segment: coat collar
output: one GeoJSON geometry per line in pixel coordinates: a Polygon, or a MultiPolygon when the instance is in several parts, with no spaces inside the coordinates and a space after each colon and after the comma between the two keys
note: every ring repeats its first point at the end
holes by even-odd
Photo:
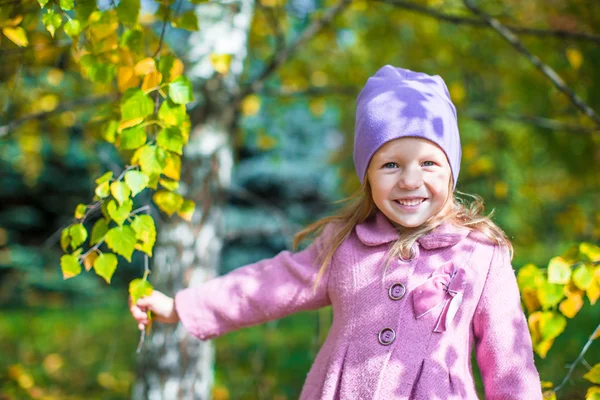
{"type": "MultiPolygon", "coordinates": [[[[398,238],[398,233],[396,229],[382,212],[377,211],[375,216],[370,217],[366,220],[355,227],[356,232],[359,239],[363,244],[370,246],[375,246],[391,242],[398,238]]],[[[457,226],[451,223],[447,222],[437,227],[432,231],[421,237],[417,241],[424,249],[433,249],[451,246],[455,245],[469,234],[470,230],[469,228],[457,226]]]]}

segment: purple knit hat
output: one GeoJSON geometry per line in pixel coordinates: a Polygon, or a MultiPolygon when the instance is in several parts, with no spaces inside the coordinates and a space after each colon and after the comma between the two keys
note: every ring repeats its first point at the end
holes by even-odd
{"type": "Polygon", "coordinates": [[[354,161],[359,180],[363,183],[371,157],[382,145],[394,139],[405,137],[418,137],[430,140],[439,146],[445,153],[451,168],[455,189],[459,173],[461,156],[461,148],[455,107],[451,101],[448,90],[442,78],[437,75],[433,76],[387,65],[379,70],[374,76],[369,78],[357,99],[354,145],[354,161]]]}

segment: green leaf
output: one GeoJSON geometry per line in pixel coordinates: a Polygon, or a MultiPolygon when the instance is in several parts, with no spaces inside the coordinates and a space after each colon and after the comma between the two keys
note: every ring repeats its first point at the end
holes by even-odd
{"type": "Polygon", "coordinates": [[[44,8],[46,4],[47,4],[49,0],[38,0],[38,2],[41,8],[44,8]]]}
{"type": "Polygon", "coordinates": [[[189,31],[199,31],[197,16],[194,10],[190,10],[183,13],[177,18],[172,22],[172,25],[179,28],[185,29],[189,31]]]}
{"type": "Polygon", "coordinates": [[[119,148],[126,150],[131,150],[136,149],[142,146],[146,143],[147,139],[147,135],[144,127],[136,126],[122,131],[119,144],[119,148]]]}
{"type": "Polygon", "coordinates": [[[48,9],[46,13],[42,17],[42,21],[48,31],[53,38],[57,29],[61,26],[62,22],[62,18],[60,14],[56,13],[53,9],[48,9]]]}
{"type": "Polygon", "coordinates": [[[139,88],[130,88],[125,91],[121,100],[121,106],[122,120],[126,121],[137,118],[143,118],[153,113],[154,109],[154,101],[139,88]]]}
{"type": "Polygon", "coordinates": [[[589,381],[593,383],[600,384],[600,363],[598,363],[593,366],[583,377],[589,381]]]}
{"type": "Polygon", "coordinates": [[[132,301],[135,305],[140,298],[148,296],[153,293],[153,286],[145,279],[138,278],[131,281],[129,285],[129,293],[132,299],[132,301]]]}
{"type": "Polygon", "coordinates": [[[116,139],[119,123],[115,120],[111,120],[109,121],[103,125],[102,133],[101,135],[103,139],[110,143],[114,143],[116,139]]]}
{"type": "Polygon", "coordinates": [[[160,149],[155,146],[147,145],[137,150],[132,158],[132,164],[139,164],[143,172],[147,174],[149,178],[154,174],[160,174],[166,164],[165,160],[162,153],[158,151],[160,149]]]}
{"type": "Polygon", "coordinates": [[[103,182],[102,184],[98,185],[96,189],[95,190],[95,194],[100,198],[106,198],[110,193],[110,189],[109,182],[103,182]]]}
{"type": "Polygon", "coordinates": [[[177,58],[171,55],[164,55],[166,56],[161,56],[158,63],[158,71],[162,74],[164,83],[165,82],[169,82],[167,81],[171,80],[170,74],[174,64],[177,58]]]}
{"type": "Polygon", "coordinates": [[[192,85],[188,78],[182,75],[169,84],[169,96],[174,103],[179,104],[186,104],[194,100],[192,85]]]}
{"type": "Polygon", "coordinates": [[[101,276],[105,279],[107,283],[111,284],[111,279],[116,269],[118,262],[117,255],[110,253],[103,253],[95,260],[94,265],[94,269],[97,275],[101,276]]]}
{"type": "Polygon", "coordinates": [[[140,243],[136,243],[136,249],[144,252],[150,256],[152,256],[152,251],[154,244],[156,240],[156,230],[155,226],[154,221],[151,216],[147,215],[138,215],[134,220],[131,225],[136,233],[136,238],[140,243]]]}
{"type": "Polygon", "coordinates": [[[567,324],[567,319],[562,314],[554,312],[543,312],[539,322],[540,326],[540,333],[543,339],[544,340],[548,340],[553,339],[559,336],[564,330],[567,324]]]}
{"type": "Polygon", "coordinates": [[[179,187],[179,183],[180,182],[171,180],[165,179],[160,179],[159,182],[161,185],[163,187],[169,191],[175,191],[179,187]]]}
{"type": "Polygon", "coordinates": [[[105,241],[110,249],[116,253],[121,255],[131,263],[131,256],[134,250],[136,242],[135,231],[130,226],[126,225],[113,228],[108,231],[105,238],[105,241]]]}
{"type": "Polygon", "coordinates": [[[177,212],[180,217],[185,220],[189,222],[191,221],[195,210],[195,205],[194,201],[186,199],[182,204],[180,208],[177,212]]]}
{"type": "Polygon", "coordinates": [[[114,172],[110,171],[108,172],[107,172],[97,179],[96,179],[95,183],[98,185],[103,184],[101,183],[107,182],[112,179],[113,175],[113,173],[114,172]]]}
{"type": "Polygon", "coordinates": [[[99,61],[97,57],[91,54],[86,54],[80,58],[80,64],[83,68],[88,77],[94,82],[105,83],[110,83],[115,76],[117,69],[115,64],[111,64],[99,61]]]}
{"type": "Polygon", "coordinates": [[[148,176],[142,172],[133,170],[127,172],[124,177],[125,182],[131,190],[131,196],[134,197],[146,188],[149,180],[148,176]]]}
{"type": "Polygon", "coordinates": [[[158,113],[158,119],[168,125],[174,126],[178,126],[186,120],[187,115],[186,110],[184,105],[180,104],[174,104],[171,100],[167,98],[167,100],[163,101],[160,107],[158,113]]]}
{"type": "Polygon", "coordinates": [[[550,260],[548,267],[548,282],[555,284],[564,284],[568,283],[571,276],[572,271],[570,265],[561,257],[555,257],[550,260]]]}
{"type": "Polygon", "coordinates": [[[120,46],[130,50],[135,53],[142,53],[143,47],[143,36],[141,31],[137,29],[129,29],[131,30],[126,30],[121,37],[120,46]]]}
{"type": "Polygon", "coordinates": [[[78,206],[76,207],[74,215],[76,219],[80,219],[84,217],[87,209],[87,206],[84,204],[78,204],[78,206]]]}
{"type": "Polygon", "coordinates": [[[96,0],[77,0],[77,5],[75,11],[76,19],[86,22],[94,10],[96,10],[96,0]]]}
{"type": "Polygon", "coordinates": [[[158,207],[163,211],[170,216],[174,213],[180,209],[183,203],[183,199],[181,195],[176,193],[161,190],[156,192],[153,196],[153,200],[158,207]]]}
{"type": "Polygon", "coordinates": [[[517,278],[519,288],[522,292],[525,289],[529,288],[536,289],[542,281],[542,274],[539,268],[531,263],[519,268],[517,278]]]}
{"type": "Polygon", "coordinates": [[[69,227],[62,229],[60,241],[61,247],[65,252],[66,252],[71,242],[70,231],[70,227],[69,227]]]}
{"type": "Polygon", "coordinates": [[[140,0],[121,0],[117,8],[117,13],[119,18],[124,24],[133,25],[137,23],[139,15],[140,9],[140,0]]]}
{"type": "Polygon", "coordinates": [[[80,263],[79,265],[78,257],[73,255],[63,255],[60,260],[64,280],[71,278],[80,274],[82,269],[80,263]]]}
{"type": "Polygon", "coordinates": [[[103,218],[99,218],[96,222],[93,227],[90,241],[90,245],[94,245],[101,241],[104,237],[106,233],[108,230],[108,222],[103,218]]]}
{"type": "Polygon", "coordinates": [[[118,182],[113,182],[110,186],[112,196],[116,199],[120,207],[125,202],[130,199],[131,191],[129,187],[125,182],[121,181],[116,181],[118,182]]]}
{"type": "Polygon", "coordinates": [[[594,272],[593,268],[589,266],[584,264],[576,268],[572,275],[573,282],[579,289],[583,290],[587,290],[591,283],[594,277],[594,272]]]}
{"type": "Polygon", "coordinates": [[[540,303],[544,309],[551,308],[555,306],[561,301],[564,296],[564,285],[554,284],[545,281],[538,287],[538,296],[540,303]]]}
{"type": "Polygon", "coordinates": [[[88,236],[87,231],[83,225],[84,224],[74,224],[69,228],[69,232],[71,239],[71,245],[73,249],[78,247],[85,242],[88,236]]]}
{"type": "Polygon", "coordinates": [[[77,38],[80,35],[81,31],[81,25],[80,21],[75,19],[70,19],[72,20],[67,21],[64,26],[64,30],[67,35],[73,39],[77,38]]]}
{"type": "Polygon", "coordinates": [[[128,217],[132,210],[133,203],[131,199],[124,202],[121,206],[118,206],[115,200],[111,200],[108,204],[107,210],[110,217],[113,221],[114,220],[120,227],[128,217]]]}
{"type": "Polygon", "coordinates": [[[59,0],[59,5],[61,9],[66,11],[71,10],[74,8],[74,0],[59,0]]]}
{"type": "Polygon", "coordinates": [[[164,149],[182,155],[183,143],[184,140],[179,129],[175,127],[169,127],[160,131],[157,137],[157,144],[164,149]]]}

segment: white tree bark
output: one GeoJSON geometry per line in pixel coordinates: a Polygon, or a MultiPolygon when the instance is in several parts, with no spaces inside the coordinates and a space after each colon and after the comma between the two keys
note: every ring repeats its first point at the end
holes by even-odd
{"type": "MultiPolygon", "coordinates": [[[[192,129],[189,142],[184,151],[180,191],[184,196],[195,200],[197,206],[192,222],[188,223],[175,216],[164,220],[159,226],[150,280],[157,290],[173,295],[184,287],[198,285],[216,275],[223,238],[223,215],[220,194],[230,183],[233,164],[232,132],[235,122],[235,106],[229,100],[238,89],[239,81],[247,51],[247,39],[253,12],[253,0],[242,0],[229,3],[203,3],[196,7],[200,30],[189,37],[189,53],[185,55],[189,66],[187,74],[194,84],[198,111],[192,110],[192,129]],[[215,73],[209,58],[211,53],[233,55],[229,74],[223,77],[215,73]],[[207,214],[202,213],[205,204],[210,204],[207,214]]],[[[137,379],[133,392],[133,399],[209,399],[213,381],[214,348],[210,342],[202,342],[188,334],[180,323],[176,326],[158,324],[154,324],[139,358],[137,379]]]]}

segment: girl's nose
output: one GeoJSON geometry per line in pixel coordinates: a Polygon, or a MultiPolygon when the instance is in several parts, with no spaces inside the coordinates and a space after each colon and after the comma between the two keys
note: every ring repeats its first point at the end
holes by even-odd
{"type": "Polygon", "coordinates": [[[422,186],[423,183],[422,174],[420,170],[409,169],[404,171],[400,177],[398,184],[402,189],[407,190],[413,190],[417,189],[422,186]]]}

